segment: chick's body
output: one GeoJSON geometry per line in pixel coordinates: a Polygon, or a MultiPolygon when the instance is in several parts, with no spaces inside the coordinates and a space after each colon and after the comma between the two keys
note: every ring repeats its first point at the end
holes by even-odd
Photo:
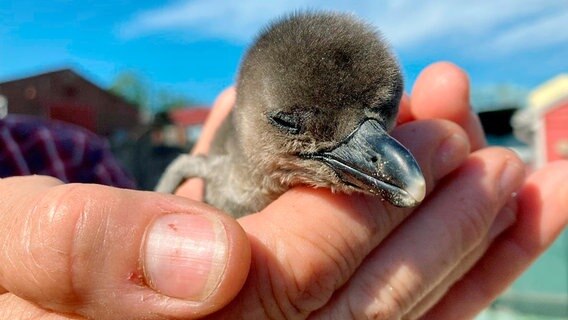
{"type": "MultiPolygon", "coordinates": [[[[330,13],[298,13],[277,21],[262,32],[245,56],[238,75],[236,106],[215,137],[210,153],[207,157],[185,157],[185,165],[179,161],[177,167],[186,166],[182,173],[178,170],[176,175],[205,177],[206,183],[205,201],[237,216],[259,211],[292,186],[302,184],[318,187],[325,187],[342,192],[364,192],[378,194],[396,205],[407,206],[422,201],[424,184],[420,170],[409,152],[387,134],[394,124],[402,91],[402,79],[399,67],[388,47],[373,28],[349,15],[330,13]],[[401,155],[391,159],[392,154],[401,155]]],[[[167,172],[157,190],[170,192],[173,184],[167,172]]],[[[176,167],[174,162],[170,175],[176,167]]]]}

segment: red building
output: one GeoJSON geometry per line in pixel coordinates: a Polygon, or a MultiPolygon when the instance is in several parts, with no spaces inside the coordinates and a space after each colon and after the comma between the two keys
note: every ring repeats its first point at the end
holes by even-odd
{"type": "Polygon", "coordinates": [[[568,159],[568,74],[561,74],[539,86],[529,95],[528,106],[513,117],[512,124],[515,130],[515,134],[521,139],[529,143],[533,148],[534,153],[533,162],[537,168],[549,162],[562,159],[568,159]]]}
{"type": "Polygon", "coordinates": [[[562,159],[568,159],[568,92],[564,98],[540,110],[538,121],[536,136],[536,146],[538,154],[543,158],[537,159],[538,163],[545,163],[562,159]]]}
{"type": "Polygon", "coordinates": [[[185,137],[186,141],[183,143],[188,143],[193,144],[199,137],[203,126],[210,112],[210,108],[206,107],[192,107],[188,108],[182,108],[174,109],[169,111],[169,116],[173,124],[178,130],[182,132],[185,137]]]}
{"type": "Polygon", "coordinates": [[[70,69],[64,69],[0,83],[0,94],[7,99],[8,114],[27,114],[49,119],[56,119],[82,126],[100,135],[108,137],[118,130],[128,130],[140,124],[138,107],[102,88],[70,69]]]}

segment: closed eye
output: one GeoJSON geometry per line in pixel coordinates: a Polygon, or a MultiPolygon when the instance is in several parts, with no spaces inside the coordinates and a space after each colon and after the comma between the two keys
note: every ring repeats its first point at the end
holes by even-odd
{"type": "Polygon", "coordinates": [[[392,120],[397,117],[396,116],[398,112],[398,101],[393,101],[385,103],[368,107],[367,108],[368,112],[369,112],[373,115],[385,120],[387,122],[392,120]]]}
{"type": "Polygon", "coordinates": [[[301,120],[299,116],[293,113],[283,112],[276,112],[269,115],[268,118],[271,124],[276,127],[283,131],[293,134],[299,134],[302,128],[301,125],[301,120]]]}
{"type": "Polygon", "coordinates": [[[368,110],[373,113],[380,114],[383,108],[379,106],[372,106],[374,107],[369,107],[368,110]]]}

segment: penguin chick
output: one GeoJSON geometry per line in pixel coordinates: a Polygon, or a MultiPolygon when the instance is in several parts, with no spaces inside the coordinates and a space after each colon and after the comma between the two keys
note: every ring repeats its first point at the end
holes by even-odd
{"type": "Polygon", "coordinates": [[[337,192],[360,192],[379,195],[397,207],[416,206],[425,197],[425,181],[417,163],[409,151],[388,134],[395,124],[403,86],[400,68],[389,48],[375,29],[350,15],[331,13],[309,12],[292,14],[277,21],[263,31],[246,54],[238,73],[236,105],[217,133],[208,156],[182,155],[169,166],[157,187],[159,192],[172,192],[185,178],[200,177],[205,178],[205,201],[237,217],[259,211],[295,184],[329,188],[337,192]]]}

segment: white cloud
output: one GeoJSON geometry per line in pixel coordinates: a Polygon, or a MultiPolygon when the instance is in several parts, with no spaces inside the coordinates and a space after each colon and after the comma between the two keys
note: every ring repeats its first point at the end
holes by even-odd
{"type": "Polygon", "coordinates": [[[195,1],[179,1],[163,7],[139,13],[126,23],[120,26],[119,33],[125,37],[136,37],[151,33],[170,31],[182,32],[187,31],[209,37],[215,37],[240,42],[248,41],[257,31],[264,24],[273,17],[287,12],[289,7],[302,2],[303,1],[291,1],[287,4],[276,1],[256,1],[252,0],[234,1],[212,0],[197,0],[195,1]]]}
{"type": "Polygon", "coordinates": [[[517,26],[501,33],[491,44],[495,49],[502,51],[518,51],[527,50],[562,44],[568,44],[568,30],[567,26],[568,20],[568,10],[556,12],[537,20],[518,24],[517,26]]]}
{"type": "Polygon", "coordinates": [[[387,0],[383,1],[369,0],[347,2],[318,0],[314,1],[300,0],[276,1],[252,0],[229,1],[217,0],[180,0],[165,6],[136,14],[128,21],[119,27],[119,34],[126,38],[139,37],[154,33],[171,32],[183,33],[188,32],[195,36],[219,38],[241,43],[248,42],[264,24],[273,18],[298,9],[325,9],[352,12],[378,26],[397,48],[411,48],[427,42],[451,37],[478,46],[481,41],[503,52],[520,49],[558,44],[568,38],[568,28],[564,27],[568,11],[568,6],[564,0],[505,0],[485,1],[447,0],[420,1],[402,0],[387,0]],[[542,37],[542,32],[549,32],[550,36],[542,37]],[[531,37],[531,42],[524,38],[531,37]]]}

